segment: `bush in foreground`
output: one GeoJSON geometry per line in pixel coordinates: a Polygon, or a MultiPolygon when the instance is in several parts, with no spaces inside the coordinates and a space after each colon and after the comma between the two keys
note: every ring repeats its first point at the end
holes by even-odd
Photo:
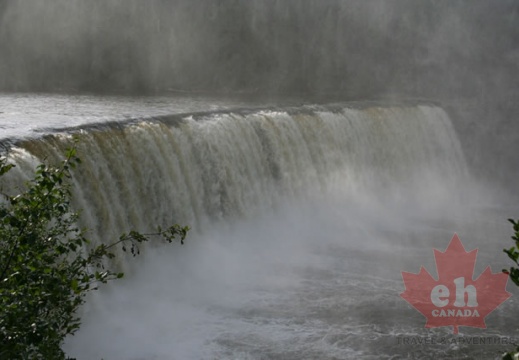
{"type": "MultiPolygon", "coordinates": [[[[515,285],[519,286],[519,222],[512,219],[509,219],[513,226],[514,233],[511,237],[514,242],[514,246],[503,250],[513,262],[515,266],[512,266],[508,269],[504,269],[503,272],[508,273],[511,279],[515,285]]],[[[517,347],[515,351],[508,352],[503,356],[503,360],[519,360],[519,347],[517,347]]]]}
{"type": "MultiPolygon", "coordinates": [[[[139,253],[139,244],[157,236],[171,242],[178,238],[182,244],[190,228],[174,225],[166,229],[158,228],[155,233],[145,234],[134,231],[122,235],[114,242],[93,247],[85,236],[87,229],[78,228],[79,214],[71,208],[70,171],[81,161],[76,155],[76,149],[67,150],[65,159],[57,166],[43,164],[38,166],[34,179],[27,183],[23,191],[15,196],[4,194],[0,206],[0,359],[66,359],[61,347],[66,336],[77,331],[80,327],[79,308],[85,301],[86,294],[100,284],[123,277],[123,273],[117,273],[105,268],[104,263],[115,256],[113,250],[120,244],[125,252],[128,248],[134,256],[139,253]]],[[[14,165],[8,163],[6,158],[0,158],[0,180],[14,165]]]]}

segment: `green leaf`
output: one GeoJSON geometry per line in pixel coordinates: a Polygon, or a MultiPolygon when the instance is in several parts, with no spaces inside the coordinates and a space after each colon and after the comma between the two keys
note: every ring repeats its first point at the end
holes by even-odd
{"type": "Polygon", "coordinates": [[[78,288],[78,281],[77,279],[73,279],[71,282],[71,287],[74,292],[77,292],[78,288]]]}

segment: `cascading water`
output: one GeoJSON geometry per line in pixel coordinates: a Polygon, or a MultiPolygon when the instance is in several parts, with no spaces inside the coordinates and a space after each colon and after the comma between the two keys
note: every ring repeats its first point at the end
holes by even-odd
{"type": "MultiPolygon", "coordinates": [[[[446,112],[434,105],[409,105],[338,104],[277,109],[228,111],[152,117],[123,123],[88,124],[52,132],[42,137],[23,140],[11,149],[11,159],[18,165],[12,172],[10,180],[29,179],[37,159],[58,160],[72,143],[72,132],[79,137],[78,151],[83,162],[73,175],[73,200],[92,239],[107,242],[132,228],[144,231],[157,225],[186,224],[193,227],[186,246],[147,246],[143,256],[113,265],[122,266],[129,276],[90,296],[84,309],[82,330],[66,342],[68,352],[79,359],[313,359],[387,358],[411,350],[419,357],[438,357],[446,347],[398,345],[401,336],[422,334],[423,321],[398,295],[403,289],[399,271],[431,265],[432,257],[424,253],[448,241],[455,230],[470,235],[482,249],[494,223],[489,220],[475,228],[467,219],[473,214],[463,203],[470,178],[458,140],[446,112]]],[[[449,358],[457,358],[470,348],[466,346],[449,345],[449,358]]],[[[507,318],[497,312],[493,320],[508,328],[507,318]]],[[[449,336],[448,328],[435,331],[437,336],[449,336]]],[[[498,347],[484,348],[488,355],[498,347]]]]}
{"type": "MultiPolygon", "coordinates": [[[[203,229],[208,221],[225,219],[277,207],[286,199],[303,197],[310,191],[324,190],[333,185],[352,191],[368,191],[370,186],[388,186],[393,183],[412,185],[412,178],[425,171],[431,174],[441,174],[445,181],[451,183],[467,173],[461,150],[447,115],[440,108],[432,106],[398,107],[369,107],[357,109],[336,105],[328,107],[310,107],[285,111],[266,110],[248,113],[232,112],[194,116],[156,118],[126,126],[96,128],[88,125],[78,133],[80,141],[78,150],[84,162],[74,178],[75,202],[82,211],[84,225],[91,229],[95,238],[114,238],[124,229],[131,227],[144,229],[153,224],[167,224],[173,221],[190,224],[195,228],[203,229]]],[[[37,158],[59,159],[72,144],[70,135],[58,134],[22,142],[20,146],[37,158]]],[[[30,176],[31,166],[19,165],[26,179],[30,176]]],[[[20,151],[15,162],[22,163],[28,159],[20,151]]]]}

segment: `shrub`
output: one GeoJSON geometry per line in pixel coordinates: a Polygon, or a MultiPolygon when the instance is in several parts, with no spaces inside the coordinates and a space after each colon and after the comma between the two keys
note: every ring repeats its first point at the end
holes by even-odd
{"type": "MultiPolygon", "coordinates": [[[[176,225],[148,234],[131,231],[111,243],[93,246],[86,237],[87,229],[78,228],[79,213],[71,208],[71,191],[69,179],[73,168],[80,163],[75,147],[67,151],[65,159],[57,166],[42,164],[38,166],[34,178],[15,196],[3,194],[3,200],[0,204],[0,359],[66,359],[61,347],[65,337],[77,331],[80,327],[79,308],[85,301],[85,294],[97,288],[99,284],[123,277],[123,273],[117,273],[105,267],[106,260],[115,257],[113,250],[120,244],[125,252],[128,248],[134,256],[139,253],[139,244],[158,236],[171,243],[177,238],[183,244],[189,228],[176,225]]],[[[0,160],[0,180],[13,166],[3,156],[0,160]]]]}
{"type": "MultiPolygon", "coordinates": [[[[514,242],[514,246],[503,250],[514,263],[515,265],[510,267],[509,269],[504,269],[503,272],[508,273],[512,281],[519,287],[519,222],[512,219],[509,219],[513,226],[514,233],[511,237],[514,242]]],[[[503,360],[515,360],[519,359],[519,347],[514,351],[508,352],[503,356],[503,360]]]]}

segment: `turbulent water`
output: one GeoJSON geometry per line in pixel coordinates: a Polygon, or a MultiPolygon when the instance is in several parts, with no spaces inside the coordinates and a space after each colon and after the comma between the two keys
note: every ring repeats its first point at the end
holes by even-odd
{"type": "MultiPolygon", "coordinates": [[[[423,264],[434,274],[433,246],[443,250],[456,231],[469,249],[481,247],[476,273],[490,263],[498,271],[503,265],[501,251],[486,240],[491,237],[507,238],[496,212],[481,205],[481,188],[477,196],[450,118],[440,107],[429,105],[336,104],[233,111],[224,106],[213,112],[173,115],[162,113],[131,121],[84,125],[90,121],[78,121],[79,127],[51,131],[45,136],[19,141],[11,150],[11,157],[18,166],[13,176],[27,178],[38,159],[57,159],[71,143],[71,133],[78,134],[82,165],[74,174],[74,205],[82,211],[82,220],[95,241],[107,241],[132,228],[143,230],[176,222],[192,226],[186,247],[158,245],[147,249],[141,258],[124,260],[113,266],[123,267],[130,276],[90,297],[84,312],[84,327],[65,344],[70,355],[82,359],[332,359],[462,358],[493,358],[504,346],[473,346],[459,342],[422,345],[401,344],[405,336],[433,336],[452,338],[452,329],[423,330],[425,319],[398,296],[404,290],[399,271],[417,272],[423,264]]],[[[461,328],[461,339],[465,336],[512,336],[513,322],[505,313],[512,306],[506,304],[487,318],[488,331],[461,328]]]]}

